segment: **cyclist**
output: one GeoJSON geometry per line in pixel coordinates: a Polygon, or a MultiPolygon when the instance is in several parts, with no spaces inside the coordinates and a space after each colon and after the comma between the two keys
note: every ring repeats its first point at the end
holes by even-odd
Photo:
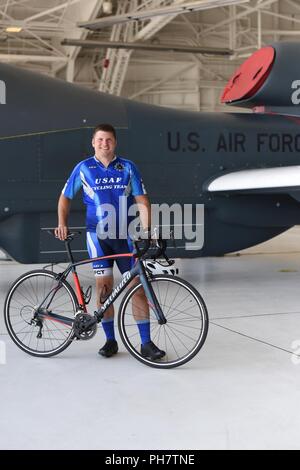
{"type": "MultiPolygon", "coordinates": [[[[115,154],[117,142],[115,128],[109,124],[98,124],[93,131],[92,145],[96,154],[78,163],[73,170],[63,189],[58,202],[58,225],[54,233],[61,241],[66,238],[68,231],[68,218],[71,205],[71,201],[81,187],[83,191],[83,200],[86,206],[87,246],[90,258],[116,254],[128,253],[133,251],[133,246],[128,234],[128,227],[130,220],[128,216],[128,209],[136,202],[140,215],[140,221],[144,230],[149,233],[151,222],[151,206],[141,178],[134,163],[115,154]]],[[[141,339],[141,354],[152,360],[158,359],[164,356],[165,352],[161,350],[151,341],[148,303],[144,291],[140,288],[134,296],[133,309],[133,314],[137,324],[141,339]]],[[[93,263],[96,282],[97,305],[98,309],[103,301],[103,294],[108,297],[113,287],[113,260],[105,259],[93,263]]],[[[117,353],[118,347],[114,330],[114,309],[112,305],[105,313],[101,323],[106,336],[106,343],[99,349],[99,354],[105,357],[110,357],[117,353]]],[[[116,262],[122,275],[132,268],[133,258],[125,257],[119,257],[116,262]]]]}

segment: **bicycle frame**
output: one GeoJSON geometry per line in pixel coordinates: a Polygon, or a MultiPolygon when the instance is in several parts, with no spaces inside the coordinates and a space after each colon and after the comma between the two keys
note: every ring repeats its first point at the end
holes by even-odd
{"type": "MultiPolygon", "coordinates": [[[[124,274],[121,281],[113,290],[102,306],[94,314],[95,322],[100,322],[106,310],[111,306],[133,279],[139,276],[142,285],[149,305],[154,312],[155,315],[159,324],[165,324],[166,320],[149,281],[148,280],[145,268],[142,262],[138,257],[132,269],[124,274]]],[[[66,242],[67,251],[71,262],[65,271],[57,275],[58,282],[66,278],[72,271],[75,287],[77,300],[80,308],[80,311],[87,312],[86,305],[76,269],[76,267],[105,259],[115,259],[121,257],[134,257],[133,253],[118,254],[92,258],[78,262],[74,262],[69,243],[66,242]]],[[[59,285],[50,291],[37,309],[40,317],[45,318],[64,323],[68,325],[72,325],[74,320],[48,311],[44,308],[42,306],[50,295],[53,294],[48,305],[50,304],[52,299],[59,287],[59,285]]]]}

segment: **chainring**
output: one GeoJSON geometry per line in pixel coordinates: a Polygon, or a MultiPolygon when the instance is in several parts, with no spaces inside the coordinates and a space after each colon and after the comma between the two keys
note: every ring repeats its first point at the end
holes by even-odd
{"type": "Polygon", "coordinates": [[[88,340],[94,337],[97,331],[97,324],[98,323],[94,322],[94,317],[88,314],[84,313],[81,313],[76,315],[74,322],[73,328],[75,337],[80,340],[88,340]],[[92,325],[91,321],[93,321],[92,325]]]}

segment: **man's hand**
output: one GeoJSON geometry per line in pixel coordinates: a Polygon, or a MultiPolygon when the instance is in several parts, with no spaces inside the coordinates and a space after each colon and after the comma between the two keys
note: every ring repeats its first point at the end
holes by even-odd
{"type": "Polygon", "coordinates": [[[68,234],[68,227],[65,225],[59,225],[59,226],[55,228],[54,232],[56,237],[60,240],[62,241],[66,239],[68,234]]]}
{"type": "Polygon", "coordinates": [[[54,232],[56,237],[60,240],[64,240],[67,238],[68,232],[68,217],[70,210],[71,200],[67,198],[62,194],[61,194],[59,199],[58,206],[58,225],[55,229],[54,232]]]}

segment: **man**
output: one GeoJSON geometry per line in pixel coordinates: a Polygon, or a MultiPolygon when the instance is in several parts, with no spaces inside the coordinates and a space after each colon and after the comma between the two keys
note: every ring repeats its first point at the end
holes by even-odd
{"type": "MultiPolygon", "coordinates": [[[[83,191],[83,199],[86,206],[87,248],[91,258],[115,254],[128,253],[133,251],[132,243],[128,236],[128,208],[136,201],[140,215],[140,221],[144,230],[149,231],[151,223],[151,206],[140,176],[135,165],[130,161],[115,155],[115,151],[117,143],[115,129],[109,124],[99,124],[93,131],[92,143],[95,155],[77,164],[63,189],[58,204],[58,226],[55,230],[56,235],[61,241],[66,238],[68,231],[68,218],[70,210],[71,201],[81,187],[83,191]]],[[[133,314],[138,326],[141,339],[141,354],[151,359],[158,359],[166,355],[151,341],[150,332],[149,309],[143,289],[139,289],[134,297],[133,308],[133,314]]],[[[113,287],[113,260],[102,260],[92,263],[96,279],[97,308],[104,301],[103,296],[108,297],[113,287]]],[[[114,309],[112,305],[105,313],[102,324],[106,337],[106,342],[98,353],[105,357],[110,357],[118,352],[118,347],[114,331],[114,309]]],[[[116,260],[119,269],[122,274],[131,269],[133,261],[130,257],[123,257],[116,260]]]]}

